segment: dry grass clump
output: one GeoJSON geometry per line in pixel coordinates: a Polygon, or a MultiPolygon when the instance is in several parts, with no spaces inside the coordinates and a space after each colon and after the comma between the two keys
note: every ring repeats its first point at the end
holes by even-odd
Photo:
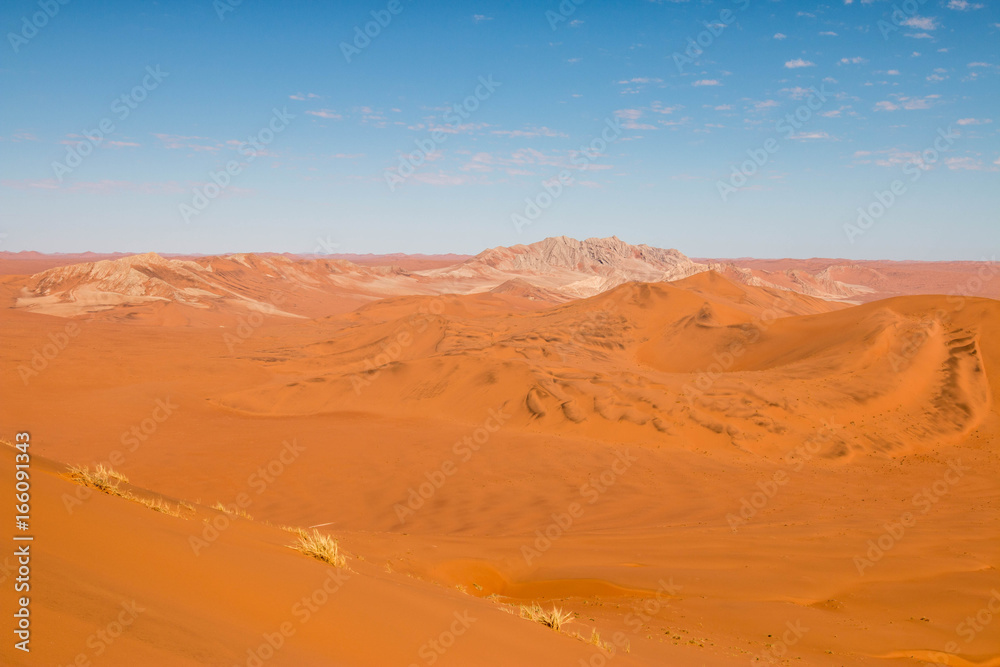
{"type": "Polygon", "coordinates": [[[244,509],[236,506],[228,507],[220,502],[217,502],[211,507],[228,515],[253,521],[253,517],[247,513],[244,509]]]}
{"type": "Polygon", "coordinates": [[[127,491],[124,497],[141,504],[152,510],[177,517],[181,516],[180,508],[174,508],[161,499],[152,499],[135,496],[127,491]]]}
{"type": "Polygon", "coordinates": [[[335,539],[316,530],[310,533],[303,529],[297,529],[298,542],[290,547],[303,554],[337,567],[345,567],[347,558],[339,552],[339,544],[335,539]]]}
{"type": "MultiPolygon", "coordinates": [[[[615,647],[609,642],[602,640],[599,633],[596,628],[592,628],[592,633],[589,639],[586,638],[581,635],[577,635],[582,639],[595,646],[601,649],[609,652],[613,654],[615,651],[615,647]]],[[[626,644],[625,651],[629,653],[628,643],[626,639],[626,644]]]]}
{"type": "MultiPolygon", "coordinates": [[[[181,516],[180,507],[175,508],[161,499],[154,499],[137,496],[128,490],[119,489],[119,483],[129,483],[128,479],[124,474],[99,464],[92,472],[87,466],[72,466],[69,470],[69,475],[72,480],[110,495],[120,497],[143,505],[152,510],[177,517],[181,516]]],[[[192,511],[194,508],[188,505],[192,511]]]]}
{"type": "Polygon", "coordinates": [[[81,467],[74,466],[70,468],[70,477],[76,481],[83,483],[83,484],[113,495],[120,495],[114,492],[120,482],[129,483],[128,478],[123,474],[106,467],[102,465],[98,465],[92,473],[87,466],[81,467]]]}
{"type": "Polygon", "coordinates": [[[562,626],[573,621],[572,613],[568,612],[564,612],[560,609],[554,606],[551,611],[545,611],[538,603],[534,603],[530,606],[520,605],[520,616],[525,619],[540,623],[558,632],[562,626]]]}

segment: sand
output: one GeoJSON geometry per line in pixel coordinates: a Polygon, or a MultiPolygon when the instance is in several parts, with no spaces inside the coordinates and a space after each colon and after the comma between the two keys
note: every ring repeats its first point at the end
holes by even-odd
{"type": "MultiPolygon", "coordinates": [[[[32,654],[15,652],[9,636],[0,647],[3,664],[214,665],[744,665],[748,664],[1000,666],[1000,479],[996,451],[1000,428],[995,399],[1000,388],[1000,301],[942,295],[902,296],[857,306],[732,282],[720,273],[703,273],[671,283],[627,283],[593,297],[552,304],[520,283],[486,294],[401,296],[312,317],[270,317],[241,329],[237,309],[198,320],[172,302],[148,317],[60,317],[13,307],[24,280],[4,282],[2,437],[30,430],[33,456],[32,654]],[[67,466],[100,463],[127,474],[133,494],[177,507],[179,516],[157,512],[129,499],[86,490],[69,477],[67,466]],[[286,548],[296,540],[283,526],[316,527],[336,538],[348,558],[342,570],[286,548]],[[518,607],[536,602],[574,614],[560,632],[518,616],[518,607]],[[211,507],[242,502],[250,518],[231,517],[211,507]],[[588,643],[594,629],[607,646],[588,643]]],[[[3,446],[2,494],[13,497],[13,449],[3,446]]],[[[11,600],[9,564],[5,564],[5,600],[11,600]]]]}

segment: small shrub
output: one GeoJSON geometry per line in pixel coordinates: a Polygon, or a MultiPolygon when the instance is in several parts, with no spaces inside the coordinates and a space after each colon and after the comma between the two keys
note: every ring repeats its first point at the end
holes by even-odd
{"type": "Polygon", "coordinates": [[[534,603],[530,606],[521,605],[520,610],[520,614],[522,618],[540,623],[558,632],[563,625],[570,623],[573,619],[571,613],[565,612],[554,606],[551,611],[545,611],[538,603],[534,603]]]}
{"type": "Polygon", "coordinates": [[[93,487],[110,494],[121,482],[128,483],[128,478],[123,474],[106,467],[102,465],[98,465],[92,473],[87,466],[81,467],[74,466],[70,468],[70,477],[76,481],[81,482],[85,485],[93,487]]]}
{"type": "Polygon", "coordinates": [[[298,529],[298,543],[290,547],[303,554],[338,567],[345,567],[347,558],[339,552],[339,545],[337,541],[329,536],[314,530],[310,533],[302,529],[298,529]]]}

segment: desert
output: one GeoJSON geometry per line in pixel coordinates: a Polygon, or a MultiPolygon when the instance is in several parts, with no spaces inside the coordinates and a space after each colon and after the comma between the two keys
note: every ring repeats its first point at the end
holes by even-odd
{"type": "Polygon", "coordinates": [[[507,275],[473,273],[474,261],[407,273],[385,266],[365,271],[339,260],[324,277],[314,261],[232,257],[167,260],[137,256],[4,277],[4,422],[30,424],[35,513],[33,622],[36,654],[50,664],[353,664],[731,664],[799,658],[812,664],[996,664],[996,633],[971,631],[968,644],[955,629],[990,605],[997,580],[996,404],[1000,302],[959,292],[980,266],[950,266],[957,287],[950,296],[913,294],[857,303],[733,281],[704,264],[652,283],[632,280],[634,248],[614,239],[554,239],[517,251],[537,287],[495,291],[507,275]],[[565,254],[567,266],[611,251],[623,258],[600,293],[574,298],[563,286],[589,284],[550,258],[565,254]],[[345,561],[340,567],[295,553],[289,526],[335,537],[345,561]],[[100,465],[125,477],[107,494],[72,470],[100,465]],[[41,369],[32,368],[32,356],[49,334],[69,340],[41,369]],[[558,632],[521,616],[533,605],[567,615],[558,632]],[[123,604],[140,609],[115,638],[93,634],[106,622],[114,629],[123,604]],[[386,296],[386,281],[401,281],[410,295],[386,296]],[[194,282],[199,267],[208,265],[219,283],[194,282]],[[219,266],[242,272],[237,293],[219,266]],[[281,307],[261,307],[280,291],[281,307]]]}
{"type": "Polygon", "coordinates": [[[1000,667],[1000,187],[1000,3],[975,0],[525,2],[8,0],[0,11],[0,667],[1000,667]]]}

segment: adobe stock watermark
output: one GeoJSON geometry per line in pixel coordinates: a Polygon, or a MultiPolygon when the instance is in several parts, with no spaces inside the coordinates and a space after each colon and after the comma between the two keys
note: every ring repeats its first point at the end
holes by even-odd
{"type": "Polygon", "coordinates": [[[565,512],[551,514],[552,521],[543,528],[536,529],[534,542],[522,545],[520,550],[525,563],[529,566],[538,558],[551,549],[555,542],[565,535],[586,512],[586,507],[594,504],[611,488],[617,483],[621,476],[625,474],[638,459],[630,454],[629,449],[616,451],[614,461],[594,479],[589,480],[579,488],[580,497],[585,503],[574,501],[568,505],[565,512]]]}
{"type": "MultiPolygon", "coordinates": [[[[679,73],[683,73],[685,64],[695,64],[696,59],[700,56],[714,43],[717,38],[723,34],[724,30],[736,20],[736,15],[732,9],[722,8],[717,19],[714,23],[702,22],[704,29],[693,37],[689,36],[687,40],[687,46],[683,52],[674,51],[672,58],[679,73]]],[[[739,11],[744,11],[750,4],[750,0],[732,0],[739,11]]]]}
{"type": "Polygon", "coordinates": [[[544,15],[551,29],[555,31],[560,24],[569,21],[571,16],[575,13],[578,7],[583,4],[586,0],[561,0],[555,10],[547,10],[544,15]]]}
{"type": "Polygon", "coordinates": [[[948,468],[943,475],[929,486],[922,489],[912,497],[911,504],[920,511],[918,516],[909,511],[903,512],[895,522],[891,521],[883,524],[884,532],[876,538],[867,540],[868,547],[864,557],[855,556],[853,561],[859,575],[863,576],[865,571],[883,559],[887,553],[905,536],[907,529],[915,526],[920,515],[925,515],[939,502],[943,499],[971,468],[963,465],[960,459],[948,461],[948,468]]]}
{"type": "Polygon", "coordinates": [[[227,13],[234,12],[243,2],[243,0],[214,0],[212,5],[220,21],[224,21],[227,13]]]}
{"type": "MultiPolygon", "coordinates": [[[[418,650],[417,655],[423,660],[423,664],[429,667],[437,662],[456,642],[458,638],[465,634],[477,619],[466,609],[462,614],[457,611],[453,613],[453,620],[449,626],[436,637],[424,642],[418,650]]],[[[420,663],[410,663],[409,667],[420,667],[420,663]]]]}
{"type": "MultiPolygon", "coordinates": [[[[574,179],[569,169],[563,169],[554,176],[541,182],[541,191],[530,197],[525,198],[525,205],[521,212],[511,214],[510,220],[518,233],[522,233],[524,227],[534,224],[544,211],[548,210],[563,193],[566,187],[572,184],[574,179]]],[[[618,117],[605,119],[605,125],[600,134],[578,149],[570,158],[570,163],[579,171],[586,171],[590,164],[606,152],[609,145],[622,135],[622,119],[618,117]]]]}
{"type": "MultiPolygon", "coordinates": [[[[990,590],[990,595],[985,604],[973,614],[969,615],[956,626],[955,633],[964,640],[966,645],[971,643],[990,626],[995,617],[1000,613],[1000,591],[994,588],[990,590]]],[[[932,653],[933,662],[923,661],[921,667],[948,667],[955,664],[954,657],[962,653],[962,645],[953,640],[946,643],[944,647],[944,652],[936,652],[932,653]]]]}
{"type": "MultiPolygon", "coordinates": [[[[123,449],[114,449],[109,453],[105,461],[98,464],[116,468],[124,465],[127,459],[127,455],[135,452],[159,430],[160,426],[170,418],[179,408],[168,395],[165,399],[159,398],[155,400],[153,409],[148,416],[121,433],[119,439],[123,449]]],[[[74,485],[74,489],[72,494],[66,492],[62,493],[62,502],[68,513],[72,514],[76,507],[81,505],[95,493],[95,489],[85,485],[74,485]]]]}
{"type": "MultiPolygon", "coordinates": [[[[857,209],[858,216],[854,224],[845,222],[843,229],[848,241],[852,244],[871,229],[894,205],[908,190],[908,184],[901,179],[894,179],[887,189],[873,193],[874,200],[867,205],[857,209]]],[[[919,157],[913,159],[904,164],[902,171],[905,176],[909,176],[909,184],[915,183],[941,158],[941,154],[951,149],[955,141],[961,135],[949,125],[946,129],[938,128],[936,137],[932,145],[920,153],[919,157]]]]}
{"type": "MultiPolygon", "coordinates": [[[[85,158],[92,154],[117,128],[114,120],[111,116],[101,119],[93,130],[85,129],[81,132],[83,139],[67,148],[66,155],[62,162],[55,161],[51,163],[53,174],[60,183],[65,177],[82,164],[85,158]]],[[[160,65],[146,67],[146,74],[138,85],[115,99],[110,106],[110,111],[120,122],[126,120],[133,111],[159,86],[170,73],[161,71],[160,65]]]]}
{"type": "Polygon", "coordinates": [[[732,342],[727,349],[713,353],[714,362],[698,373],[693,385],[686,382],[681,388],[688,407],[693,407],[696,400],[702,397],[715,383],[719,379],[734,366],[737,360],[746,352],[748,347],[757,343],[760,339],[762,334],[767,331],[781,315],[776,306],[781,301],[776,297],[771,306],[764,310],[747,325],[739,330],[746,335],[746,340],[732,342]]]}
{"type": "Polygon", "coordinates": [[[294,603],[290,610],[291,617],[298,621],[298,626],[291,620],[282,621],[273,632],[261,634],[262,644],[247,649],[246,658],[242,664],[246,667],[261,667],[275,656],[296,633],[298,628],[308,623],[350,579],[351,573],[343,568],[331,567],[321,583],[310,593],[294,603]]]}
{"type": "Polygon", "coordinates": [[[99,658],[107,652],[112,646],[136,621],[146,608],[140,607],[137,601],[133,599],[129,602],[121,602],[119,606],[121,610],[116,614],[115,618],[102,628],[89,635],[85,643],[90,652],[79,652],[66,667],[90,667],[92,658],[99,658]]]}
{"type": "Polygon", "coordinates": [[[801,621],[792,622],[788,620],[785,625],[786,628],[781,635],[779,640],[773,643],[765,650],[750,659],[751,665],[758,666],[762,663],[772,664],[782,660],[787,653],[789,648],[797,644],[810,629],[802,625],[801,621]]]}
{"type": "Polygon", "coordinates": [[[897,347],[890,352],[888,359],[894,373],[907,369],[917,354],[932,337],[935,332],[950,330],[954,325],[951,313],[963,310],[966,304],[966,299],[980,293],[991,280],[1000,272],[995,256],[991,259],[982,258],[975,274],[950,290],[946,300],[954,306],[951,312],[941,309],[936,310],[933,314],[922,318],[917,324],[915,331],[904,336],[897,347]]]}
{"type": "Polygon", "coordinates": [[[487,418],[481,425],[453,445],[452,452],[458,460],[447,458],[437,469],[425,474],[425,480],[415,487],[410,487],[405,504],[394,504],[395,515],[401,525],[425,505],[444,485],[448,479],[457,473],[460,464],[468,462],[510,418],[510,414],[504,414],[502,406],[497,409],[491,409],[487,418]]]}
{"type": "MultiPolygon", "coordinates": [[[[739,164],[732,165],[730,177],[725,181],[719,179],[716,184],[721,200],[726,203],[730,196],[746,186],[751,178],[770,162],[772,156],[780,150],[781,144],[777,137],[768,137],[758,149],[747,149],[748,159],[739,164]]],[[[825,89],[825,84],[821,84],[820,88],[813,87],[807,100],[775,123],[775,132],[787,139],[793,138],[796,131],[800,130],[825,104],[832,94],[825,89]]]]}
{"type": "Polygon", "coordinates": [[[234,353],[237,345],[240,345],[247,340],[266,322],[267,318],[281,311],[277,308],[285,301],[285,295],[275,290],[270,293],[267,302],[259,305],[246,316],[240,315],[237,319],[237,325],[234,333],[226,332],[221,336],[230,354],[234,353]]]}
{"type": "Polygon", "coordinates": [[[30,17],[26,15],[22,17],[20,29],[17,33],[8,32],[7,37],[16,55],[22,46],[26,45],[58,14],[63,6],[69,4],[70,0],[40,0],[36,3],[40,10],[32,13],[30,17]]]}
{"type": "Polygon", "coordinates": [[[63,328],[62,332],[55,332],[48,335],[49,341],[40,347],[32,349],[32,355],[27,365],[19,364],[17,368],[19,376],[25,386],[29,384],[30,380],[46,370],[49,366],[69,344],[71,340],[77,337],[81,330],[79,324],[74,321],[70,321],[63,328]]]}
{"type": "Polygon", "coordinates": [[[353,38],[350,43],[342,41],[339,47],[349,65],[353,58],[358,55],[372,43],[392,21],[394,17],[400,14],[404,8],[403,0],[389,0],[384,9],[370,11],[372,20],[360,25],[355,26],[353,38]]]}
{"type": "Polygon", "coordinates": [[[377,354],[366,357],[363,362],[364,371],[351,373],[351,382],[354,393],[359,396],[363,389],[374,383],[381,375],[383,368],[389,364],[399,360],[402,356],[405,349],[414,343],[414,334],[418,335],[426,331],[434,317],[441,315],[444,311],[444,302],[441,295],[437,295],[428,304],[421,304],[416,313],[411,315],[405,322],[405,327],[385,339],[382,344],[382,350],[377,354]]]}
{"type": "Polygon", "coordinates": [[[340,244],[332,241],[329,234],[325,238],[321,237],[316,237],[316,244],[312,250],[312,254],[319,255],[326,255],[333,254],[339,249],[340,244]]]}
{"type": "Polygon", "coordinates": [[[958,312],[964,309],[968,298],[974,297],[982,292],[986,287],[1000,271],[1000,267],[995,254],[990,258],[982,257],[975,275],[955,285],[953,289],[949,291],[946,301],[954,306],[953,311],[958,312]]]}
{"type": "Polygon", "coordinates": [[[190,204],[180,203],[178,207],[179,212],[185,223],[190,223],[192,216],[197,216],[206,210],[210,203],[220,196],[236,177],[265,151],[266,147],[274,141],[277,135],[284,131],[295,116],[288,113],[287,108],[280,110],[273,108],[271,117],[266,126],[239,144],[237,151],[245,158],[242,163],[236,160],[228,160],[223,168],[216,172],[209,171],[209,181],[195,188],[190,204]]]}
{"type": "Polygon", "coordinates": [[[283,441],[283,447],[278,455],[249,475],[246,480],[246,486],[254,492],[253,496],[243,490],[235,496],[233,503],[223,506],[227,509],[209,520],[205,521],[199,535],[190,535],[188,541],[195,555],[199,555],[213,543],[231,526],[233,521],[229,514],[237,515],[251,506],[255,497],[260,496],[299,458],[306,448],[297,444],[297,440],[283,441]]]}
{"type": "Polygon", "coordinates": [[[884,41],[888,41],[890,34],[897,32],[907,26],[906,22],[917,16],[917,13],[921,6],[925,4],[928,0],[903,0],[902,2],[893,4],[891,13],[888,21],[881,19],[877,22],[877,26],[883,37],[884,41]]]}
{"type": "Polygon", "coordinates": [[[631,612],[625,616],[624,623],[636,634],[641,633],[642,626],[649,623],[665,607],[669,605],[670,599],[678,595],[683,586],[674,583],[671,576],[669,582],[660,579],[658,588],[653,598],[647,598],[643,603],[639,611],[631,612]]]}
{"type": "Polygon", "coordinates": [[[829,422],[824,420],[822,429],[804,442],[786,453],[783,458],[784,462],[790,466],[790,470],[778,469],[767,477],[757,482],[755,491],[741,498],[738,514],[730,513],[726,514],[726,520],[732,532],[736,533],[740,527],[747,525],[759,512],[765,508],[778,493],[792,478],[790,472],[800,472],[806,463],[813,459],[830,439],[838,426],[832,418],[829,422]]]}
{"type": "MultiPolygon", "coordinates": [[[[664,608],[668,606],[671,598],[678,595],[683,586],[674,583],[671,576],[669,582],[662,579],[658,579],[658,587],[653,596],[645,599],[638,611],[629,612],[624,619],[625,624],[634,635],[639,635],[642,631],[643,626],[653,620],[664,608]]],[[[593,654],[588,658],[579,658],[578,667],[604,667],[621,652],[629,653],[631,647],[629,639],[625,632],[615,631],[609,638],[609,642],[603,642],[599,648],[604,650],[593,654]]]]}
{"type": "Polygon", "coordinates": [[[413,140],[417,150],[399,156],[399,164],[393,169],[385,169],[384,179],[390,191],[393,191],[427,162],[438,148],[447,141],[449,134],[453,133],[480,107],[481,103],[489,99],[502,83],[494,80],[492,74],[485,77],[480,76],[473,92],[460,103],[456,103],[442,116],[446,126],[431,130],[429,137],[413,140]]]}

